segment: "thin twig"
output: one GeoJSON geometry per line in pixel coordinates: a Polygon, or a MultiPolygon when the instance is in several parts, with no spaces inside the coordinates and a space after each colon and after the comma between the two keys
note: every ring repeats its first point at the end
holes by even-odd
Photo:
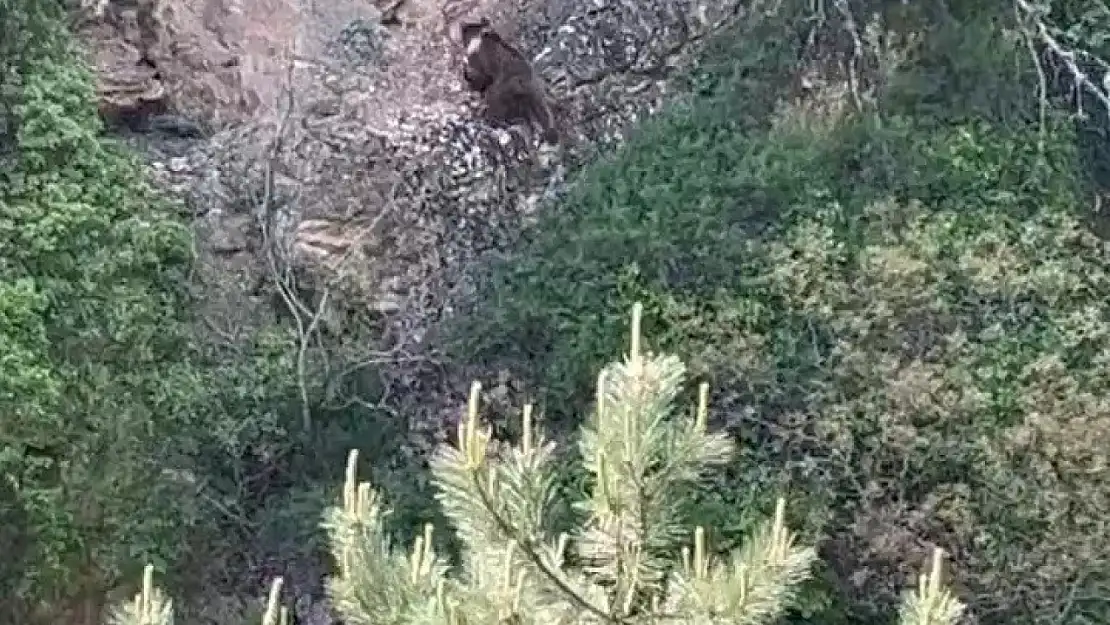
{"type": "MultiPolygon", "coordinates": [[[[1062,62],[1075,82],[1075,91],[1083,91],[1095,97],[1102,105],[1106,113],[1110,116],[1110,96],[1105,88],[1095,83],[1085,71],[1078,65],[1077,58],[1081,57],[1096,64],[1104,71],[1104,75],[1110,75],[1110,63],[1087,51],[1077,47],[1067,49],[1054,34],[1054,29],[1043,20],[1043,10],[1039,7],[1032,5],[1026,0],[1014,0],[1015,8],[1020,17],[1024,16],[1027,28],[1026,35],[1041,43],[1052,56],[1062,62]]],[[[1082,117],[1083,113],[1081,98],[1077,98],[1077,111],[1082,117]]],[[[1039,63],[1037,56],[1033,60],[1039,63]]]]}
{"type": "Polygon", "coordinates": [[[325,290],[307,325],[303,317],[308,308],[297,299],[295,287],[290,283],[295,279],[288,267],[279,270],[274,248],[277,243],[273,240],[269,226],[274,214],[271,204],[273,196],[275,165],[278,161],[285,135],[289,128],[296,102],[293,82],[295,65],[291,60],[287,67],[286,83],[283,88],[285,107],[264,168],[263,198],[260,207],[260,225],[271,275],[280,296],[293,316],[298,336],[297,383],[301,401],[302,427],[305,432],[311,431],[313,422],[311,413],[306,372],[307,350],[323,316],[330,292],[325,290]]]}

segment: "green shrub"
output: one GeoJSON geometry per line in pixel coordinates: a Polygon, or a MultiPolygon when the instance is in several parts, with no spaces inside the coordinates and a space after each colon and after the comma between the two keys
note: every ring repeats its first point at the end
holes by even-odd
{"type": "Polygon", "coordinates": [[[17,524],[6,528],[24,556],[0,566],[0,621],[27,622],[38,605],[55,607],[102,591],[130,573],[136,558],[156,563],[163,571],[189,553],[201,531],[214,535],[224,520],[210,502],[225,511],[238,493],[214,497],[208,469],[198,459],[239,458],[243,447],[282,435],[275,411],[291,388],[290,366],[281,366],[282,344],[240,345],[232,363],[194,337],[188,274],[193,259],[191,232],[149,185],[141,163],[101,135],[92,77],[66,31],[63,3],[0,1],[4,36],[0,40],[0,414],[0,517],[17,524]]]}
{"type": "Polygon", "coordinates": [[[73,559],[80,553],[93,553],[105,566],[113,567],[151,549],[162,533],[174,517],[188,523],[190,512],[134,517],[135,510],[156,510],[168,504],[165,493],[149,487],[151,466],[143,460],[159,450],[170,432],[150,418],[158,399],[173,395],[171,358],[183,353],[186,342],[178,316],[183,300],[184,271],[190,255],[188,230],[157,212],[157,200],[137,175],[138,165],[99,139],[91,79],[86,70],[56,53],[42,54],[33,73],[22,74],[17,103],[10,110],[15,147],[0,175],[0,296],[5,359],[0,385],[6,415],[0,433],[3,445],[0,471],[14,486],[21,506],[27,511],[37,557],[16,589],[40,592],[74,582],[70,575],[83,573],[86,565],[73,559]]]}
{"type": "MultiPolygon", "coordinates": [[[[935,103],[893,97],[917,80],[893,81],[879,110],[818,123],[811,110],[778,110],[764,123],[736,124],[715,114],[727,85],[709,86],[700,97],[653,120],[616,156],[582,173],[570,198],[545,216],[535,237],[492,273],[487,291],[459,331],[459,358],[503,360],[541,387],[552,417],[574,424],[586,405],[567,401],[591,386],[591,373],[616,346],[604,330],[635,300],[646,304],[645,326],[659,347],[694,363],[692,374],[722,390],[714,401],[740,441],[741,459],[718,484],[717,526],[740,532],[748,523],[726,518],[730,501],[750,504],[777,488],[789,493],[804,534],[818,536],[835,572],[827,588],[854,599],[848,614],[854,622],[877,622],[912,569],[938,544],[955,553],[954,582],[967,591],[971,610],[984,623],[1041,623],[1060,617],[1107,619],[1102,568],[1110,556],[1110,535],[1098,512],[1106,509],[1105,440],[1110,424],[1104,405],[1110,307],[1105,298],[1110,252],[1086,227],[1072,125],[1053,115],[1044,129],[973,98],[956,104],[969,114],[937,115],[935,103]]],[[[942,81],[945,64],[936,63],[931,75],[942,81]]]]}

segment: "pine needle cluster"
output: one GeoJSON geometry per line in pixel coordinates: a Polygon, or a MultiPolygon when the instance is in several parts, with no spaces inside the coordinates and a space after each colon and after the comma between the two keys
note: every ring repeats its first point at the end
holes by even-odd
{"type": "MultiPolygon", "coordinates": [[[[433,548],[431,525],[407,552],[392,545],[382,521],[388,512],[371,484],[356,480],[357,450],[349,455],[342,505],[327,510],[324,521],[338,570],[327,585],[333,606],[348,625],[637,625],[673,623],[687,625],[752,625],[773,623],[790,608],[817,558],[814,548],[802,545],[784,523],[785,503],[779,499],[774,515],[738,550],[722,558],[707,544],[705,529],[687,525],[685,502],[712,469],[728,461],[734,445],[726,435],[707,431],[708,387],[702,384],[693,416],[681,416],[674,406],[686,372],[683,363],[673,356],[647,354],[640,348],[640,306],[634,307],[630,354],[605,368],[598,377],[596,407],[580,438],[580,456],[593,481],[592,493],[573,504],[584,520],[574,532],[555,534],[549,527],[559,491],[554,442],[545,438],[528,406],[523,410],[521,439],[514,447],[498,448],[478,418],[479,383],[472,386],[466,418],[460,423],[456,444],[441,447],[431,464],[439,501],[463,543],[462,564],[455,570],[433,548]]],[[[915,590],[907,594],[901,613],[901,625],[955,625],[964,608],[940,583],[941,553],[915,590]]],[[[117,612],[111,625],[171,625],[170,605],[147,580],[136,602],[117,612]]],[[[280,578],[272,591],[264,625],[284,623],[287,616],[277,607],[280,578]]]]}
{"type": "MultiPolygon", "coordinates": [[[[554,443],[543,436],[529,405],[523,410],[520,442],[508,449],[498,448],[478,417],[479,384],[473,384],[466,418],[460,423],[456,445],[442,447],[431,464],[439,501],[464,545],[461,568],[453,571],[432,549],[430,526],[407,557],[398,556],[385,537],[380,500],[368,483],[356,484],[354,451],[350,456],[343,508],[330,509],[326,522],[339,570],[328,586],[334,606],[350,625],[454,625],[483,624],[544,625],[680,623],[703,625],[772,623],[789,609],[817,557],[814,548],[800,545],[784,521],[784,503],[780,498],[774,516],[737,551],[721,558],[708,546],[704,528],[690,527],[683,515],[688,498],[710,472],[730,459],[734,443],[724,434],[707,431],[707,384],[700,387],[698,407],[692,416],[681,415],[675,406],[686,369],[675,356],[646,354],[640,347],[640,306],[634,308],[629,355],[605,368],[598,377],[596,407],[580,435],[579,452],[593,484],[592,493],[573,504],[584,520],[574,532],[553,534],[547,521],[554,516],[558,479],[554,443]]],[[[907,598],[902,613],[902,625],[955,624],[963,607],[939,586],[939,551],[933,570],[907,598]]]]}

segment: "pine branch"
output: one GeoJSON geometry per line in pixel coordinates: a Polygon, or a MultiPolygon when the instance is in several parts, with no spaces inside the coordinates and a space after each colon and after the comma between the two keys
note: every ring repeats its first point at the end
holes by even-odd
{"type": "Polygon", "coordinates": [[[432,460],[432,471],[436,481],[437,497],[467,548],[473,547],[480,551],[492,544],[502,547],[517,534],[531,536],[543,536],[555,495],[554,446],[532,432],[533,422],[530,405],[525,407],[524,422],[525,436],[518,448],[509,450],[499,459],[489,459],[490,433],[480,431],[477,422],[477,406],[481,385],[476,383],[472,386],[468,417],[460,426],[458,448],[443,446],[432,460]],[[497,507],[491,511],[472,486],[476,475],[497,507]],[[514,535],[505,534],[490,515],[499,513],[515,530],[514,535]]]}
{"type": "Polygon", "coordinates": [[[158,588],[153,583],[154,566],[149,564],[144,569],[142,588],[132,601],[116,607],[109,616],[109,625],[173,625],[173,614],[172,601],[158,588]]]}
{"type": "MultiPolygon", "coordinates": [[[[172,625],[174,620],[173,616],[172,601],[167,598],[161,590],[153,584],[153,565],[145,566],[142,587],[133,600],[115,607],[111,612],[108,619],[109,625],[172,625]]],[[[261,625],[289,625],[290,621],[288,609],[280,605],[280,595],[283,584],[283,578],[277,577],[272,582],[265,610],[261,620],[261,625]]]]}
{"type": "Polygon", "coordinates": [[[782,615],[796,597],[797,588],[811,575],[811,568],[817,557],[814,548],[795,546],[796,536],[784,526],[785,502],[779,499],[773,521],[759,530],[725,565],[709,555],[703,528],[697,528],[692,558],[688,548],[683,550],[683,571],[673,577],[673,595],[667,607],[668,612],[688,615],[710,622],[724,621],[741,625],[769,624],[782,615]]]}
{"type": "Polygon", "coordinates": [[[918,588],[907,594],[900,611],[900,625],[955,625],[965,610],[965,606],[960,602],[946,589],[941,588],[941,580],[943,553],[939,548],[934,550],[930,571],[920,576],[918,588]]]}
{"type": "Polygon", "coordinates": [[[366,483],[357,483],[357,451],[352,450],[349,457],[343,495],[343,506],[328,509],[323,525],[331,538],[332,551],[339,570],[337,575],[328,580],[328,588],[334,607],[342,613],[346,621],[354,625],[380,625],[388,623],[406,623],[412,611],[432,611],[441,604],[447,566],[432,550],[432,527],[426,525],[424,535],[417,540],[411,554],[406,555],[393,551],[383,523],[387,511],[381,505],[379,495],[366,483]]]}
{"type": "Polygon", "coordinates": [[[280,596],[283,583],[283,577],[276,577],[272,582],[265,610],[262,617],[262,625],[290,625],[289,613],[287,608],[280,605],[280,596]]]}
{"type": "Polygon", "coordinates": [[[706,434],[708,386],[703,384],[699,390],[699,405],[693,419],[679,421],[672,418],[673,404],[681,388],[685,372],[683,362],[672,356],[651,356],[642,354],[639,337],[642,308],[638,305],[633,309],[631,346],[627,359],[604,369],[598,377],[596,411],[592,423],[584,427],[580,448],[585,464],[594,474],[597,485],[592,498],[576,505],[590,516],[578,539],[579,554],[586,563],[586,573],[611,591],[612,600],[625,615],[642,609],[664,590],[664,582],[673,565],[671,558],[690,533],[680,512],[701,477],[730,458],[735,447],[725,434],[706,434]]]}
{"type": "MultiPolygon", "coordinates": [[[[573,604],[585,611],[591,613],[605,622],[624,623],[622,619],[616,618],[606,610],[599,607],[590,601],[570,584],[566,576],[558,568],[550,566],[548,559],[542,556],[542,550],[537,549],[538,545],[524,537],[514,538],[514,544],[521,544],[523,552],[531,563],[551,581],[566,597],[573,604]]],[[[474,480],[474,488],[490,508],[494,521],[501,530],[513,536],[515,532],[511,524],[503,517],[492,511],[495,503],[489,496],[482,484],[479,480],[474,480]]],[[[558,549],[561,560],[562,549],[558,549]]],[[[560,541],[560,545],[565,545],[565,541],[560,541]]]]}
{"type": "Polygon", "coordinates": [[[583,610],[608,621],[606,613],[587,598],[588,592],[578,588],[561,569],[566,540],[547,541],[543,525],[554,495],[553,446],[540,437],[534,440],[530,406],[524,410],[524,437],[508,463],[491,459],[488,448],[491,435],[478,427],[478,405],[481,386],[477,382],[472,385],[467,416],[460,424],[457,449],[443,448],[433,462],[433,471],[445,513],[454,521],[464,542],[469,581],[474,584],[490,571],[499,567],[508,544],[516,558],[506,569],[514,568],[526,573],[517,592],[528,597],[520,599],[529,607],[531,621],[540,613],[564,615],[583,610]]]}

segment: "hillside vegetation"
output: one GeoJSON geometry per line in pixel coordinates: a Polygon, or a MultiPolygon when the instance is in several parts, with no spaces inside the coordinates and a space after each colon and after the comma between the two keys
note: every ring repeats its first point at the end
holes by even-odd
{"type": "MultiPolygon", "coordinates": [[[[495,414],[497,437],[518,440],[515,451],[494,445],[472,419],[433,465],[431,485],[412,459],[398,459],[400,428],[368,408],[323,411],[320,388],[297,389],[295,335],[266,325],[232,345],[206,333],[191,289],[192,241],[184,219],[146,183],[141,163],[102,133],[91,76],[66,31],[63,2],[0,0],[0,550],[0,623],[99,623],[105,597],[146,577],[139,603],[121,604],[117,623],[169,623],[172,605],[152,584],[155,573],[180,595],[242,593],[259,543],[288,559],[332,548],[331,592],[348,622],[539,622],[548,617],[633,623],[682,614],[689,622],[951,623],[958,607],[933,575],[909,601],[902,594],[946,552],[944,584],[967,606],[967,620],[986,625],[1094,624],[1110,622],[1110,249],[1098,234],[1105,130],[1098,115],[1075,121],[1075,109],[1098,110],[1099,97],[1072,98],[1076,67],[1050,63],[1045,36],[1092,45],[1082,68],[1095,73],[1109,22],[1094,3],[1072,0],[1042,7],[1024,3],[782,2],[755,12],[712,45],[667,110],[640,126],[627,144],[576,174],[571,195],[550,208],[528,240],[478,277],[486,288],[450,329],[454,357],[525,379],[558,451],[537,448],[529,419],[495,414]],[[612,358],[640,354],[638,321],[631,351],[622,332],[635,305],[641,305],[647,383],[612,358]],[[601,370],[653,390],[612,398],[597,380],[601,370]],[[373,485],[356,485],[354,462],[343,484],[341,458],[359,448],[373,485]],[[681,546],[693,546],[693,562],[731,562],[714,570],[684,567],[681,546]],[[573,534],[565,574],[554,536],[573,534]],[[447,517],[435,534],[436,558],[420,525],[447,517]],[[700,406],[692,421],[669,409],[672,400],[700,406]],[[316,415],[313,432],[291,435],[306,410],[316,415]]],[[[258,623],[244,609],[220,623],[258,623]]]]}
{"type": "MultiPolygon", "coordinates": [[[[1091,195],[1074,125],[1060,106],[1040,113],[1036,70],[1023,39],[1006,34],[1006,15],[964,15],[931,33],[876,73],[858,111],[835,83],[782,105],[801,46],[808,24],[777,18],[734,36],[691,81],[701,94],[642,126],[629,146],[582,174],[571,197],[546,217],[534,239],[493,272],[488,290],[458,334],[459,354],[516,365],[537,386],[548,416],[576,424],[589,408],[566,398],[587,396],[593,370],[618,346],[609,328],[635,300],[645,302],[645,332],[655,348],[676,352],[714,389],[713,404],[744,450],[712,496],[720,516],[711,524],[727,541],[748,531],[748,522],[734,511],[769,505],[773,495],[786,493],[831,566],[813,601],[829,607],[820,622],[879,623],[903,585],[935,545],[955,554],[954,580],[979,623],[1097,623],[1110,618],[1109,444],[1110,422],[1110,249],[1091,229],[1091,195]]],[[[896,13],[909,34],[927,18],[896,13]]]]}

